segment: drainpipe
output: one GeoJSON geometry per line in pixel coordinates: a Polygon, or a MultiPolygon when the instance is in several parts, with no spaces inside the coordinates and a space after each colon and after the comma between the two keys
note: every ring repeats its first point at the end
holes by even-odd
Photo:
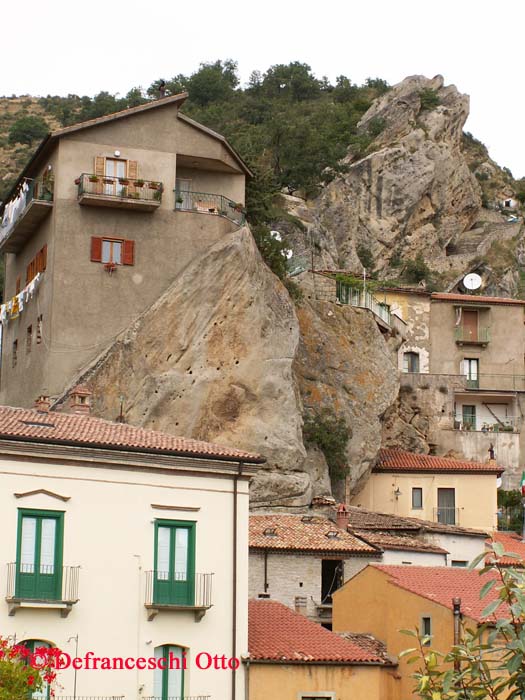
{"type": "MultiPolygon", "coordinates": [[[[461,598],[457,597],[453,597],[453,604],[454,626],[454,646],[459,645],[460,641],[460,632],[461,610],[461,598]]],[[[454,669],[457,673],[460,671],[460,662],[457,658],[454,662],[454,669]]]]}
{"type": "Polygon", "coordinates": [[[268,587],[269,587],[268,582],[268,551],[266,548],[264,551],[264,593],[267,593],[268,587]]]}
{"type": "MultiPolygon", "coordinates": [[[[233,492],[233,544],[232,597],[232,657],[234,660],[237,656],[237,581],[238,559],[238,482],[239,478],[242,474],[242,469],[243,463],[239,461],[237,474],[234,475],[233,492]]],[[[232,670],[232,679],[231,700],[236,700],[236,671],[234,667],[232,670]]]]}

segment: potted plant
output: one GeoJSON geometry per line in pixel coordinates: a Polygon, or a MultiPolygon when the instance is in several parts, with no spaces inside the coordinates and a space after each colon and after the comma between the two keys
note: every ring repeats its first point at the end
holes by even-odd
{"type": "Polygon", "coordinates": [[[144,185],[145,181],[142,179],[137,179],[134,184],[135,184],[135,187],[140,188],[142,188],[144,185]]]}
{"type": "Polygon", "coordinates": [[[184,199],[182,195],[181,194],[177,194],[176,199],[176,208],[177,208],[181,209],[184,202],[184,199]]]}
{"type": "Polygon", "coordinates": [[[159,188],[160,183],[152,181],[150,181],[148,185],[149,189],[154,190],[158,190],[159,188]]]}
{"type": "Polygon", "coordinates": [[[78,186],[79,184],[80,186],[81,178],[79,177],[75,179],[74,184],[78,186]]]}
{"type": "Polygon", "coordinates": [[[240,213],[244,213],[244,205],[241,203],[235,203],[233,208],[238,212],[240,213]]]}
{"type": "Polygon", "coordinates": [[[104,270],[110,274],[110,275],[114,272],[116,271],[117,267],[116,263],[112,262],[108,262],[104,264],[104,270]]]}
{"type": "Polygon", "coordinates": [[[96,183],[100,180],[99,179],[96,175],[92,174],[90,175],[89,176],[89,182],[96,183]]]}
{"type": "Polygon", "coordinates": [[[159,189],[158,189],[154,192],[153,196],[154,200],[159,201],[160,203],[162,195],[162,191],[159,189]]]}
{"type": "Polygon", "coordinates": [[[119,183],[124,186],[128,186],[129,184],[129,180],[126,178],[119,178],[119,183]]]}
{"type": "Polygon", "coordinates": [[[112,185],[114,181],[112,177],[104,177],[103,180],[104,184],[112,185]]]}
{"type": "Polygon", "coordinates": [[[126,187],[122,187],[122,188],[120,191],[120,195],[122,198],[126,198],[129,196],[128,193],[128,188],[126,187]]]}

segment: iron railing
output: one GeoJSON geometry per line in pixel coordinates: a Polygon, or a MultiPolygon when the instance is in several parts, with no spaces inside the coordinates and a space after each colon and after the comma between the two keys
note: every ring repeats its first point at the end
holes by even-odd
{"type": "Polygon", "coordinates": [[[48,176],[46,178],[42,176],[34,179],[28,178],[24,178],[16,196],[6,203],[0,227],[0,243],[7,238],[15,227],[18,221],[23,215],[33,201],[49,202],[53,201],[54,184],[52,178],[48,176]]]}
{"type": "Polygon", "coordinates": [[[186,211],[191,211],[222,216],[233,222],[239,226],[243,225],[245,221],[245,215],[244,208],[240,203],[236,203],[223,195],[217,194],[190,191],[176,190],[175,193],[176,205],[176,209],[186,211]]]}
{"type": "Polygon", "coordinates": [[[441,507],[437,507],[433,509],[434,513],[434,521],[442,524],[455,525],[459,525],[459,508],[454,507],[450,506],[443,506],[441,507]]]}
{"type": "Polygon", "coordinates": [[[509,433],[518,432],[523,423],[523,418],[514,416],[508,416],[498,421],[496,418],[481,421],[479,417],[468,419],[464,419],[462,415],[457,415],[454,421],[454,429],[458,430],[475,431],[487,433],[509,433]]]}
{"type": "Polygon", "coordinates": [[[189,696],[183,695],[185,696],[167,696],[169,697],[161,696],[143,696],[141,700],[208,700],[212,697],[209,695],[189,696]]]}
{"type": "Polygon", "coordinates": [[[349,285],[341,281],[337,280],[336,285],[336,294],[337,298],[340,303],[368,309],[372,311],[377,316],[387,324],[391,325],[390,305],[380,302],[369,292],[349,285]]]}
{"type": "Polygon", "coordinates": [[[487,327],[480,327],[477,329],[471,329],[461,326],[459,326],[454,329],[454,333],[456,342],[465,343],[486,343],[490,342],[490,329],[487,327]]]}
{"type": "Polygon", "coordinates": [[[84,173],[77,179],[79,199],[84,194],[95,195],[120,199],[127,199],[150,202],[155,201],[160,203],[162,199],[163,187],[162,183],[157,181],[151,181],[140,179],[132,179],[125,177],[102,176],[86,173],[84,173]]]}
{"type": "MultiPolygon", "coordinates": [[[[51,602],[61,602],[74,603],[78,601],[79,579],[80,566],[63,566],[61,570],[61,597],[51,602]]],[[[32,600],[43,602],[49,601],[49,599],[37,596],[21,596],[18,588],[17,571],[23,574],[29,574],[34,573],[28,565],[23,565],[17,566],[16,562],[7,563],[7,590],[6,597],[7,601],[32,600]]],[[[49,575],[54,573],[54,567],[47,566],[40,566],[40,573],[49,575]]]]}
{"type": "Polygon", "coordinates": [[[124,700],[126,696],[122,695],[115,695],[93,696],[89,696],[79,695],[71,696],[55,695],[53,700],[124,700]]]}
{"type": "Polygon", "coordinates": [[[408,385],[416,386],[429,384],[429,382],[437,382],[437,387],[441,381],[444,385],[451,382],[454,390],[507,391],[516,392],[525,391],[525,375],[509,374],[500,374],[480,373],[476,379],[463,374],[412,373],[403,371],[400,375],[400,379],[403,384],[408,385]]]}
{"type": "Polygon", "coordinates": [[[168,572],[152,571],[146,571],[146,584],[145,603],[147,606],[162,605],[172,605],[178,607],[203,608],[210,608],[212,605],[212,585],[213,573],[200,573],[184,575],[176,575],[175,580],[169,578],[168,572]],[[157,586],[170,583],[173,585],[175,594],[172,599],[166,602],[159,595],[159,587],[157,586]],[[184,602],[184,594],[181,598],[181,603],[174,587],[187,584],[186,590],[189,594],[187,598],[189,602],[184,602]]]}

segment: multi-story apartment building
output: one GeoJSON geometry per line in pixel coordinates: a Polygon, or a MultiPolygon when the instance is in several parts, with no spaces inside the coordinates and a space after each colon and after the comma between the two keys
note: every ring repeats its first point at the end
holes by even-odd
{"type": "MultiPolygon", "coordinates": [[[[55,646],[71,656],[92,661],[58,671],[57,698],[118,698],[124,700],[220,700],[245,698],[244,667],[233,673],[227,660],[248,653],[248,482],[261,458],[241,451],[81,415],[0,407],[0,581],[5,588],[0,613],[2,635],[34,647],[55,646]],[[168,658],[170,653],[188,666],[152,669],[147,660],[168,658]],[[94,669],[93,657],[130,660],[121,670],[118,660],[111,670],[94,669]],[[226,669],[207,668],[209,656],[226,657],[226,669]]],[[[85,410],[85,392],[74,396],[75,410],[85,410]]],[[[49,689],[36,697],[48,698],[49,689]]]]}
{"type": "Polygon", "coordinates": [[[383,293],[393,312],[406,321],[405,339],[399,351],[402,391],[409,392],[412,388],[418,395],[414,401],[428,420],[427,441],[435,444],[440,454],[451,452],[461,454],[468,459],[483,461],[495,456],[498,462],[505,466],[504,484],[517,486],[525,454],[523,427],[525,404],[525,301],[512,299],[449,293],[429,293],[422,290],[386,289],[383,293]]]}
{"type": "Polygon", "coordinates": [[[178,110],[188,95],[179,94],[62,129],[50,134],[41,144],[0,209],[0,253],[6,253],[4,324],[0,397],[2,404],[29,406],[37,393],[56,396],[124,329],[159,297],[188,263],[243,222],[245,179],[251,172],[223,137],[187,117],[178,110]]]}

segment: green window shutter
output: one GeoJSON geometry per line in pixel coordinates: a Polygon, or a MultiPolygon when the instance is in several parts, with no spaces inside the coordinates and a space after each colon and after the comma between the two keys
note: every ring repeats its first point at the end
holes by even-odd
{"type": "Polygon", "coordinates": [[[154,563],[154,602],[158,604],[188,606],[194,605],[195,597],[195,522],[183,521],[155,520],[154,563]]]}
{"type": "Polygon", "coordinates": [[[63,525],[64,513],[60,511],[46,511],[26,509],[19,509],[18,524],[15,591],[17,598],[41,600],[60,600],[62,593],[62,581],[63,525]]]}

